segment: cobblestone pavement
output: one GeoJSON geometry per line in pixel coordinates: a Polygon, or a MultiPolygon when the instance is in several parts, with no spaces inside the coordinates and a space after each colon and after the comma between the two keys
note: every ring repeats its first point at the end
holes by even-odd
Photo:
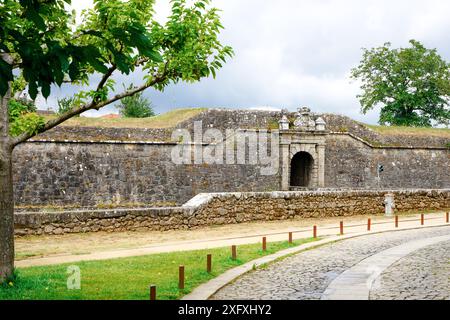
{"type": "Polygon", "coordinates": [[[270,265],[268,267],[251,272],[239,278],[234,282],[219,290],[211,299],[220,300],[246,299],[251,300],[303,300],[320,299],[322,294],[333,279],[346,270],[366,258],[379,252],[409,241],[450,234],[450,226],[443,227],[420,229],[376,234],[342,241],[300,253],[270,265]]]}
{"type": "Polygon", "coordinates": [[[450,241],[430,246],[417,251],[398,261],[385,270],[378,280],[380,285],[375,285],[372,289],[370,295],[370,300],[450,300],[450,241]]]}

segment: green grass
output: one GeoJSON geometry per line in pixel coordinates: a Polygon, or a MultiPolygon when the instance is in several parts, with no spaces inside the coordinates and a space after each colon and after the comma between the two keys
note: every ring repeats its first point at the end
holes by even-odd
{"type": "Polygon", "coordinates": [[[295,240],[291,245],[287,242],[280,242],[268,243],[266,252],[261,251],[261,244],[243,245],[237,248],[238,259],[234,261],[230,258],[231,251],[229,247],[215,249],[156,254],[146,256],[99,261],[93,261],[51,266],[23,268],[17,270],[17,278],[0,287],[0,300],[40,299],[45,300],[80,300],[84,299],[95,300],[111,299],[130,300],[146,300],[149,296],[149,284],[157,285],[157,298],[167,300],[177,299],[192,291],[192,289],[232,268],[266,255],[294,246],[313,241],[314,239],[295,240]],[[68,265],[77,265],[81,271],[81,290],[67,290],[67,269],[68,265]],[[185,266],[186,279],[185,290],[178,290],[178,268],[180,264],[185,266]],[[211,274],[206,272],[206,256],[208,252],[212,254],[213,269],[211,274]]]}
{"type": "MultiPolygon", "coordinates": [[[[184,109],[176,109],[153,117],[145,118],[116,118],[112,119],[108,118],[78,117],[69,119],[60,125],[67,126],[90,127],[119,128],[171,128],[184,121],[189,119],[198,114],[206,110],[205,108],[188,108],[184,109]]],[[[56,115],[44,116],[48,120],[55,118],[56,115]]]]}
{"type": "Polygon", "coordinates": [[[420,136],[430,136],[439,137],[450,138],[450,129],[442,128],[437,128],[415,127],[388,126],[381,126],[364,124],[369,128],[379,133],[387,135],[397,135],[420,136]]]}

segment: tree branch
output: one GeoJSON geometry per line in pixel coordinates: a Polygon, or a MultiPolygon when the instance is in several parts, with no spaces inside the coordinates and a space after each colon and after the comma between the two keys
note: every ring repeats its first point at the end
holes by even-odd
{"type": "Polygon", "coordinates": [[[167,62],[161,76],[155,77],[151,82],[147,83],[135,88],[116,95],[104,101],[97,102],[93,101],[77,108],[72,109],[61,115],[57,118],[49,121],[39,130],[35,133],[30,133],[26,132],[12,139],[13,146],[17,146],[18,144],[22,143],[31,138],[39,134],[47,131],[66,121],[67,120],[84,112],[95,109],[97,110],[110,104],[122,99],[123,98],[134,95],[165,80],[167,73],[167,62]]]}
{"type": "Polygon", "coordinates": [[[113,73],[117,68],[115,64],[113,64],[103,76],[101,80],[98,85],[96,90],[97,92],[101,90],[107,81],[111,76],[113,73]]]}

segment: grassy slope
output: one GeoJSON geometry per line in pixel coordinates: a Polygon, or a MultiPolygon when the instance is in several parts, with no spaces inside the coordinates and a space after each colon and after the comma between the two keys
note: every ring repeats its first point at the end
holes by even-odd
{"type": "MultiPolygon", "coordinates": [[[[111,119],[105,118],[93,118],[83,117],[73,118],[63,123],[64,126],[96,127],[115,128],[170,128],[174,127],[181,122],[187,120],[200,113],[208,109],[204,108],[184,108],[182,109],[176,109],[154,117],[140,119],[124,118],[111,119]]],[[[450,129],[426,128],[401,127],[391,126],[379,126],[360,123],[381,134],[390,135],[426,136],[430,136],[450,138],[450,129]]],[[[55,116],[46,116],[47,120],[52,118],[55,116]]],[[[276,123],[273,129],[279,128],[277,123],[276,123]]]]}
{"type": "Polygon", "coordinates": [[[388,135],[395,135],[418,136],[426,136],[431,137],[429,136],[448,138],[450,139],[450,129],[440,128],[422,128],[410,127],[388,126],[380,126],[364,124],[364,125],[373,130],[381,134],[388,135]]]}
{"type": "MultiPolygon", "coordinates": [[[[114,119],[102,118],[95,118],[81,117],[73,118],[63,123],[62,125],[67,126],[94,127],[117,128],[170,128],[175,126],[179,123],[188,119],[189,119],[207,109],[199,108],[192,108],[188,109],[176,109],[163,114],[148,118],[118,118],[114,119]]],[[[47,116],[44,118],[50,119],[56,116],[47,116]]]]}
{"type": "Polygon", "coordinates": [[[65,299],[116,299],[145,300],[149,297],[149,285],[154,283],[157,287],[157,299],[177,299],[190,292],[199,285],[238,265],[292,246],[296,246],[302,243],[313,241],[313,239],[296,240],[291,246],[286,242],[269,243],[266,253],[261,250],[261,244],[244,245],[237,248],[238,260],[234,261],[230,258],[230,248],[223,248],[204,250],[157,254],[147,256],[100,261],[82,262],[72,264],[81,268],[81,290],[67,290],[67,265],[25,268],[18,270],[19,278],[12,283],[0,286],[0,300],[11,299],[65,299]],[[185,290],[180,292],[177,287],[178,283],[178,265],[184,265],[186,272],[186,281],[185,290]],[[211,275],[206,272],[206,256],[209,252],[213,256],[213,271],[211,275]]]}

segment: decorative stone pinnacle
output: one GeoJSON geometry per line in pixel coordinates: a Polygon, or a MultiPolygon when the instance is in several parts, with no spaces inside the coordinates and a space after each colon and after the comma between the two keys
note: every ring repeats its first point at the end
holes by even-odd
{"type": "Polygon", "coordinates": [[[279,121],[279,129],[282,130],[289,130],[289,121],[286,115],[287,114],[283,114],[282,118],[279,121]]]}
{"type": "Polygon", "coordinates": [[[322,117],[320,117],[316,119],[315,124],[315,129],[318,131],[325,131],[326,129],[326,123],[322,117]]]}

